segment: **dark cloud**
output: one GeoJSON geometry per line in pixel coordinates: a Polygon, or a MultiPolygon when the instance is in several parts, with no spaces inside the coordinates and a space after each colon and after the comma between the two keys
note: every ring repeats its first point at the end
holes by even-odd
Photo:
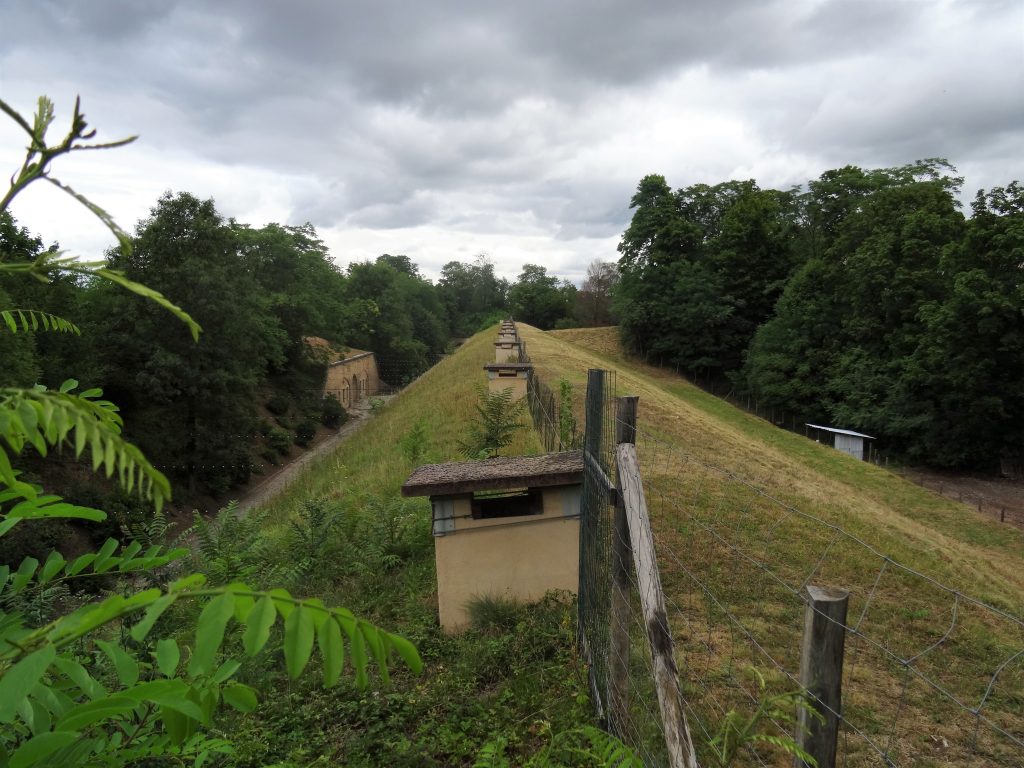
{"type": "Polygon", "coordinates": [[[103,130],[140,132],[147,150],[187,157],[228,174],[254,168],[282,180],[289,219],[342,229],[401,231],[427,225],[506,237],[517,228],[531,239],[542,232],[555,246],[613,237],[629,220],[628,202],[638,178],[649,172],[678,173],[673,185],[719,181],[734,173],[764,173],[763,185],[797,183],[839,164],[893,165],[928,156],[945,156],[988,186],[1023,174],[1018,148],[1024,135],[1024,50],[1020,38],[1024,10],[1019,1],[897,2],[878,0],[653,0],[636,4],[622,0],[520,0],[514,3],[291,0],[91,0],[39,0],[8,5],[0,51],[0,93],[25,105],[40,91],[63,97],[81,91],[90,115],[103,130]]]}

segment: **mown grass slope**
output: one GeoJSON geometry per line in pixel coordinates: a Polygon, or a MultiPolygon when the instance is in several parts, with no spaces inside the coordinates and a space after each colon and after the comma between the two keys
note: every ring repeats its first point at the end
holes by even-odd
{"type": "Polygon", "coordinates": [[[674,373],[629,359],[620,349],[615,328],[583,329],[545,333],[520,325],[538,374],[550,385],[565,377],[583,392],[588,368],[609,368],[617,371],[617,395],[639,395],[639,453],[685,685],[697,716],[693,734],[699,742],[727,709],[748,707],[753,688],[742,679],[742,665],[797,670],[803,606],[797,595],[805,582],[841,587],[851,591],[849,621],[863,633],[848,640],[844,703],[850,727],[842,745],[849,765],[967,765],[1022,765],[1024,760],[1012,739],[1024,739],[1024,653],[1024,634],[1015,618],[1024,614],[1024,534],[880,469],[778,428],[698,389],[674,373]],[[994,612],[963,597],[970,596],[996,608],[994,612]],[[979,721],[968,709],[978,708],[989,722],[979,721]],[[921,577],[895,566],[901,562],[921,577]]]}
{"type": "MultiPolygon", "coordinates": [[[[477,387],[487,386],[483,363],[493,361],[496,327],[480,333],[401,392],[333,452],[310,466],[288,490],[253,512],[250,520],[262,522],[256,571],[295,575],[288,585],[295,593],[344,606],[415,643],[426,665],[419,677],[396,665],[388,686],[377,677],[361,692],[347,682],[326,691],[319,687],[315,672],[292,682],[277,663],[247,673],[247,681],[266,691],[256,712],[238,716],[229,724],[238,750],[226,764],[237,768],[262,765],[431,766],[472,765],[488,743],[518,766],[553,742],[553,765],[593,765],[574,751],[586,747],[586,736],[575,728],[593,721],[585,674],[576,655],[573,606],[569,599],[553,597],[528,608],[502,608],[495,625],[449,637],[438,628],[436,582],[428,499],[400,499],[399,487],[417,464],[461,459],[458,446],[476,412],[477,387]]],[[[541,452],[525,410],[522,429],[504,455],[541,452]]],[[[230,552],[229,564],[253,565],[247,552],[230,552]]]]}

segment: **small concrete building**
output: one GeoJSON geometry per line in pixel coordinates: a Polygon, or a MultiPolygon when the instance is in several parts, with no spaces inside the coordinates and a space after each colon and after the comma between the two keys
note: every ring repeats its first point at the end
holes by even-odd
{"type": "Polygon", "coordinates": [[[328,363],[327,373],[324,389],[324,396],[334,396],[346,410],[368,396],[380,393],[381,385],[378,369],[374,353],[352,349],[341,359],[328,363]]]}
{"type": "Polygon", "coordinates": [[[459,462],[421,466],[415,470],[402,487],[402,496],[429,496],[431,500],[438,588],[438,606],[441,626],[449,634],[468,627],[467,602],[478,596],[506,597],[525,602],[539,600],[548,590],[578,591],[580,501],[584,460],[580,450],[532,457],[499,457],[481,461],[459,462]]]}
{"type": "Polygon", "coordinates": [[[495,350],[495,363],[503,363],[512,361],[519,362],[521,359],[521,343],[516,340],[501,340],[499,337],[499,341],[494,342],[495,350]]]}
{"type": "Polygon", "coordinates": [[[511,387],[513,401],[526,397],[528,390],[528,382],[533,370],[533,365],[529,363],[509,362],[486,364],[484,368],[488,377],[488,391],[493,394],[501,392],[511,387]]]}
{"type": "Polygon", "coordinates": [[[825,432],[834,436],[834,445],[835,449],[848,454],[860,460],[864,460],[864,440],[873,440],[875,437],[849,430],[828,427],[807,423],[807,427],[825,432]]]}

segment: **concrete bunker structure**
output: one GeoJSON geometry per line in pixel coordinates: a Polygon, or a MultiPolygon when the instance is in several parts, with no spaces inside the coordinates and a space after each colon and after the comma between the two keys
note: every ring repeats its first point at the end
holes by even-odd
{"type": "Polygon", "coordinates": [[[577,591],[579,567],[579,527],[583,464],[581,450],[530,457],[499,457],[486,460],[428,465],[417,468],[402,486],[402,496],[430,496],[438,585],[438,607],[441,626],[448,633],[458,632],[470,625],[467,603],[475,597],[492,596],[533,602],[552,590],[577,591]]]}
{"type": "Polygon", "coordinates": [[[513,402],[527,396],[529,379],[532,375],[533,365],[529,363],[511,362],[497,362],[492,364],[486,364],[484,368],[488,377],[488,392],[492,394],[499,393],[511,387],[513,402]]]}
{"type": "Polygon", "coordinates": [[[498,341],[494,342],[495,350],[495,363],[504,363],[514,361],[520,363],[522,355],[521,350],[522,344],[517,340],[503,340],[499,337],[498,341]]]}

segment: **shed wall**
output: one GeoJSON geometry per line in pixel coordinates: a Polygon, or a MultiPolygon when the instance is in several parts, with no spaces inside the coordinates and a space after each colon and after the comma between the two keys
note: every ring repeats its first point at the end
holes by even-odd
{"type": "Polygon", "coordinates": [[[469,496],[452,499],[455,533],[435,537],[439,615],[442,628],[449,633],[460,631],[470,625],[466,604],[475,596],[501,596],[526,602],[538,600],[551,590],[577,591],[579,550],[579,486],[545,489],[543,495],[543,514],[490,520],[472,520],[469,496]]]}
{"type": "Polygon", "coordinates": [[[515,374],[504,376],[500,372],[491,370],[487,372],[488,378],[488,389],[489,393],[494,394],[499,393],[508,388],[512,388],[512,400],[516,401],[527,396],[527,380],[528,376],[527,371],[510,369],[510,373],[515,374]]]}
{"type": "Polygon", "coordinates": [[[835,449],[848,454],[860,460],[863,460],[863,438],[840,434],[835,434],[835,449]]]}

